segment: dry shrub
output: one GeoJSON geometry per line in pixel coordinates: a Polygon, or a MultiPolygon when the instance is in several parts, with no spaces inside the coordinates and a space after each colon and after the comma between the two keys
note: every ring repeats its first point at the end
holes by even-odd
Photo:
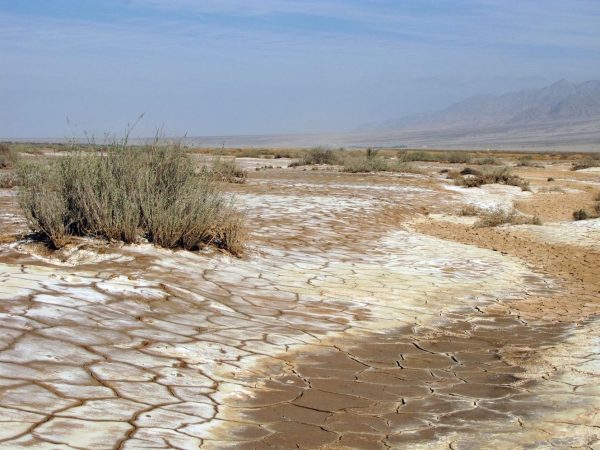
{"type": "Polygon", "coordinates": [[[553,186],[549,187],[543,187],[538,190],[539,193],[565,193],[566,191],[562,188],[559,186],[553,186]]]}
{"type": "Polygon", "coordinates": [[[591,155],[583,159],[573,163],[571,170],[575,171],[578,170],[590,168],[595,167],[600,167],[600,153],[595,155],[591,155]]]}
{"type": "Polygon", "coordinates": [[[433,162],[462,163],[465,164],[471,162],[471,155],[468,153],[459,151],[437,152],[413,151],[399,151],[397,157],[403,162],[416,162],[414,161],[433,162]]]}
{"type": "Polygon", "coordinates": [[[490,156],[482,158],[476,159],[472,161],[472,164],[485,165],[499,165],[503,163],[498,159],[494,157],[490,156]]]}
{"type": "Polygon", "coordinates": [[[596,202],[594,206],[594,209],[597,215],[600,215],[600,201],[598,202],[596,202]]]}
{"type": "Polygon", "coordinates": [[[6,168],[10,168],[14,166],[16,158],[15,152],[6,144],[0,143],[0,169],[6,168]]]}
{"type": "Polygon", "coordinates": [[[517,167],[529,167],[540,168],[544,168],[544,166],[534,161],[532,156],[528,155],[529,156],[524,156],[518,159],[517,163],[516,164],[517,167]]]}
{"type": "Polygon", "coordinates": [[[423,172],[415,166],[396,160],[387,160],[377,156],[367,156],[363,157],[346,157],[342,162],[343,168],[343,172],[352,173],[388,172],[407,173],[422,174],[423,172]]]}
{"type": "Polygon", "coordinates": [[[495,227],[504,224],[520,225],[524,224],[541,225],[542,223],[538,216],[528,216],[517,213],[514,209],[508,210],[497,208],[493,210],[485,211],[474,225],[475,228],[488,227],[495,227]]]}
{"type": "Polygon", "coordinates": [[[219,156],[213,159],[210,169],[210,172],[219,180],[231,183],[236,183],[240,184],[245,182],[247,177],[247,172],[238,167],[235,158],[225,159],[219,156]]]}
{"type": "Polygon", "coordinates": [[[142,235],[157,245],[169,248],[180,247],[191,250],[213,243],[236,254],[240,251],[242,243],[236,241],[243,236],[238,230],[244,222],[236,213],[229,198],[220,191],[212,176],[204,172],[197,174],[189,157],[179,148],[157,146],[138,149],[133,149],[124,145],[113,145],[104,152],[90,154],[75,150],[49,164],[31,163],[19,164],[19,176],[21,183],[20,204],[32,229],[41,233],[56,248],[63,246],[70,236],[92,236],[132,243],[142,235]]]}
{"type": "Polygon", "coordinates": [[[599,201],[600,203],[600,191],[596,191],[594,194],[593,199],[595,201],[599,201]]]}
{"type": "Polygon", "coordinates": [[[466,205],[460,210],[459,215],[464,216],[477,216],[485,213],[487,211],[486,210],[476,206],[472,205],[466,205]]]}
{"type": "Polygon", "coordinates": [[[320,147],[316,147],[309,150],[304,156],[301,161],[302,165],[333,165],[337,164],[338,160],[334,151],[320,147]]]}
{"type": "Polygon", "coordinates": [[[573,212],[573,219],[576,221],[582,220],[586,220],[590,217],[589,216],[588,212],[584,209],[580,209],[573,212]]]}
{"type": "Polygon", "coordinates": [[[484,169],[477,175],[463,177],[455,180],[456,185],[468,187],[479,187],[486,184],[501,184],[521,187],[520,188],[524,191],[530,191],[529,182],[517,175],[512,174],[510,168],[505,166],[501,168],[488,168],[484,169]]]}
{"type": "Polygon", "coordinates": [[[0,188],[5,189],[9,189],[14,187],[18,185],[18,178],[16,174],[12,172],[7,172],[3,173],[0,173],[0,188]]]}

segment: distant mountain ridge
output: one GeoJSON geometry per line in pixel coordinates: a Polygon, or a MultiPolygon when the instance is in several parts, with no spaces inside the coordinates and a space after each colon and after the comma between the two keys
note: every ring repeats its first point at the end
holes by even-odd
{"type": "Polygon", "coordinates": [[[556,122],[565,122],[587,120],[596,117],[600,118],[600,79],[574,84],[563,79],[551,85],[538,89],[525,90],[503,94],[498,96],[490,95],[475,96],[454,104],[443,110],[406,116],[398,120],[389,121],[378,125],[375,129],[390,131],[425,129],[474,128],[492,126],[522,126],[556,122]]]}

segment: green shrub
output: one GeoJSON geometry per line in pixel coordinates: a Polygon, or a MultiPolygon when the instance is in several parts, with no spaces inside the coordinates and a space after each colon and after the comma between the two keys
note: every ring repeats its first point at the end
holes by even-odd
{"type": "Polygon", "coordinates": [[[169,248],[181,247],[191,250],[213,243],[236,254],[240,251],[241,243],[236,240],[242,236],[243,220],[232,207],[231,201],[218,189],[213,177],[205,171],[197,174],[189,157],[179,148],[153,147],[135,149],[115,144],[102,153],[85,153],[76,149],[50,164],[28,163],[19,165],[20,191],[20,204],[32,229],[47,237],[55,248],[59,248],[67,242],[69,236],[92,236],[132,243],[142,235],[157,245],[169,248]]]}

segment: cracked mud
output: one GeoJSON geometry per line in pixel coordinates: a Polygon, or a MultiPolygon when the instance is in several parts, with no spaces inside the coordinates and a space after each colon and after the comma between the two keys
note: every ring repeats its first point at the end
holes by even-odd
{"type": "MultiPolygon", "coordinates": [[[[475,239],[464,225],[422,218],[423,209],[444,213],[476,200],[474,194],[447,188],[443,180],[422,176],[358,176],[285,169],[255,173],[245,186],[236,186],[239,205],[246,208],[253,233],[248,254],[240,260],[215,252],[172,252],[145,245],[116,247],[86,241],[58,254],[49,254],[30,242],[4,243],[0,249],[0,448],[96,449],[195,448],[358,448],[597,448],[600,444],[598,327],[597,224],[577,225],[575,242],[564,241],[573,223],[550,224],[542,228],[514,227],[505,232],[515,239],[587,249],[589,278],[573,277],[528,256],[488,235],[489,246],[475,239]]],[[[23,225],[13,193],[2,195],[2,230],[20,231],[23,225]]],[[[495,187],[488,200],[502,205],[526,197],[507,187],[495,187]]]]}

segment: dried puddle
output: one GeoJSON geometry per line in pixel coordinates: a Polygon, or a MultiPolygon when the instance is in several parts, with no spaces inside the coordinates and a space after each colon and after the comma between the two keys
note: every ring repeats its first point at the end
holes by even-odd
{"type": "Polygon", "coordinates": [[[494,305],[516,303],[525,298],[565,296],[560,284],[531,270],[520,260],[500,253],[418,234],[405,222],[424,206],[460,201],[459,194],[415,178],[390,177],[372,185],[317,178],[316,174],[289,190],[281,180],[250,180],[239,196],[239,203],[247,209],[253,232],[252,247],[242,260],[216,254],[165,251],[142,245],[97,251],[92,243],[55,256],[40,256],[29,243],[5,244],[0,247],[0,447],[41,449],[252,448],[550,448],[596,448],[599,437],[597,374],[600,370],[597,348],[600,330],[594,320],[572,326],[526,321],[517,315],[500,314],[494,305]]]}

